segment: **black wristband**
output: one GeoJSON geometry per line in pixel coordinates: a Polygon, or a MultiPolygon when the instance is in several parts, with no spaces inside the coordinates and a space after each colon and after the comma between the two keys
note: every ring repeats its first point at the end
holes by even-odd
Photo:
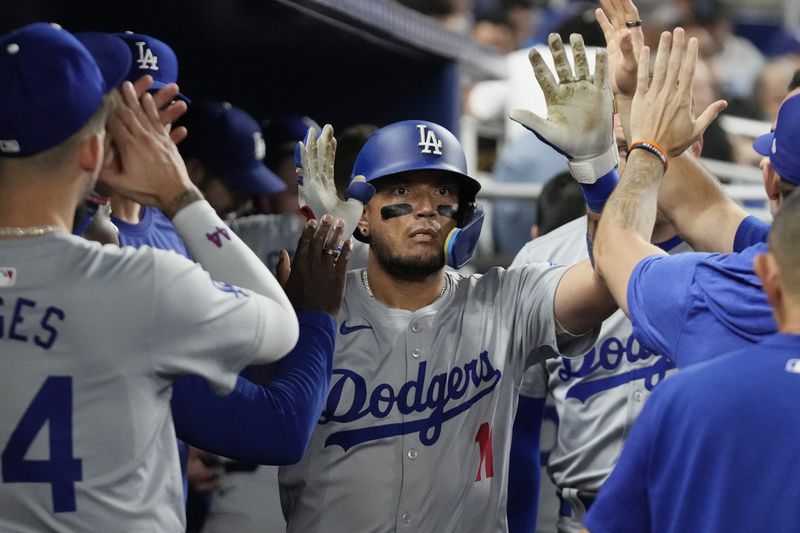
{"type": "Polygon", "coordinates": [[[655,143],[644,140],[640,140],[631,144],[629,148],[628,153],[636,149],[643,149],[657,156],[662,162],[664,173],[667,171],[669,164],[669,159],[666,153],[655,143]]]}

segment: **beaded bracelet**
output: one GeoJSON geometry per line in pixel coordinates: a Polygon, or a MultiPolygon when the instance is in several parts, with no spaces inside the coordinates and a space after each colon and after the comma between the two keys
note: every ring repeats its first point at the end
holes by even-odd
{"type": "Polygon", "coordinates": [[[669,165],[669,158],[665,150],[657,144],[653,142],[641,139],[632,143],[628,149],[628,153],[636,149],[643,149],[657,156],[661,160],[665,174],[669,165]]]}

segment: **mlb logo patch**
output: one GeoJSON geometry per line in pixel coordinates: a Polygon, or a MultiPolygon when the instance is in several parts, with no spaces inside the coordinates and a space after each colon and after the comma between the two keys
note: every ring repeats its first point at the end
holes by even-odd
{"type": "Polygon", "coordinates": [[[0,287],[9,287],[14,286],[16,281],[17,275],[15,268],[8,268],[0,267],[0,287]]]}
{"type": "Polygon", "coordinates": [[[791,373],[800,374],[800,359],[793,358],[787,361],[785,367],[785,371],[791,373]]]}

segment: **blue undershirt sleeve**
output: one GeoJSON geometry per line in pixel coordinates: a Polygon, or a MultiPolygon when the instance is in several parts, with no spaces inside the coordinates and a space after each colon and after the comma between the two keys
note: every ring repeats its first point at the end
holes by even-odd
{"type": "Polygon", "coordinates": [[[666,356],[680,367],[679,354],[677,348],[692,305],[692,293],[694,286],[694,274],[697,264],[709,255],[700,253],[685,253],[672,256],[655,255],[647,257],[636,265],[629,280],[627,295],[629,317],[633,326],[633,333],[637,340],[650,351],[666,356]]]}
{"type": "Polygon", "coordinates": [[[224,396],[216,395],[206,381],[196,376],[184,376],[174,382],[173,389],[172,410],[177,436],[192,446],[239,461],[260,464],[291,464],[301,460],[323,408],[331,376],[335,337],[335,320],[325,313],[306,311],[298,313],[300,332],[298,344],[290,353],[274,365],[276,370],[268,386],[259,386],[239,376],[234,392],[224,396]]]}
{"type": "Polygon", "coordinates": [[[751,215],[742,220],[738,228],[735,236],[733,248],[734,252],[739,252],[755,244],[767,242],[768,235],[771,228],[771,225],[763,221],[752,215],[751,215]]]}
{"type": "Polygon", "coordinates": [[[520,395],[516,416],[514,421],[510,454],[507,509],[509,533],[530,533],[535,530],[539,499],[541,461],[540,456],[540,436],[546,397],[534,398],[520,395]]]}

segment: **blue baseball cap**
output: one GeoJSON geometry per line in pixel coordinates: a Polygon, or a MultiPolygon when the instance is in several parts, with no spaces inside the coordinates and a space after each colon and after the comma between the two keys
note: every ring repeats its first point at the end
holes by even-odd
{"type": "MultiPolygon", "coordinates": [[[[162,41],[151,36],[128,31],[115,34],[127,44],[132,56],[132,64],[127,79],[133,82],[145,75],[150,75],[153,79],[152,90],[157,90],[171,83],[177,83],[178,77],[178,59],[172,48],[162,41]]],[[[190,99],[179,92],[178,96],[188,104],[191,103],[190,99]]]]}
{"type": "Polygon", "coordinates": [[[796,149],[800,141],[800,93],[784,101],[779,111],[774,131],[756,138],[753,144],[754,150],[761,155],[769,157],[772,166],[780,177],[800,186],[800,150],[796,149]]]}
{"type": "Polygon", "coordinates": [[[265,159],[268,164],[273,164],[284,148],[290,145],[293,151],[297,143],[304,140],[307,132],[309,128],[313,127],[318,134],[321,132],[321,126],[309,117],[298,115],[288,115],[262,121],[262,127],[264,136],[267,143],[267,154],[265,159]]]}
{"type": "Polygon", "coordinates": [[[218,175],[228,185],[237,190],[254,195],[279,193],[286,189],[286,183],[263,164],[266,148],[261,128],[256,120],[243,110],[227,102],[201,102],[193,104],[181,122],[188,129],[189,135],[179,146],[182,156],[196,158],[218,175]]]}
{"type": "Polygon", "coordinates": [[[123,58],[130,55],[125,48],[113,47],[106,52],[111,56],[117,55],[119,60],[100,67],[85,47],[70,33],[57,25],[48,23],[34,23],[15,30],[0,39],[0,144],[0,156],[15,157],[28,157],[58,145],[82,128],[100,107],[105,94],[119,85],[125,78],[129,65],[123,58]]]}

